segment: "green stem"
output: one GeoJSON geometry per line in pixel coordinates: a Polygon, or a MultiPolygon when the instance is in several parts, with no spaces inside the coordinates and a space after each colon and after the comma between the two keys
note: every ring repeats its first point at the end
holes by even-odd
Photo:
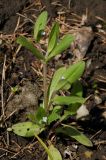
{"type": "Polygon", "coordinates": [[[35,135],[35,136],[38,140],[40,143],[44,148],[48,155],[51,160],[53,160],[53,158],[48,148],[39,136],[35,135]]]}
{"type": "Polygon", "coordinates": [[[44,82],[43,81],[44,85],[44,107],[47,113],[48,113],[48,103],[47,90],[47,65],[48,64],[44,63],[43,70],[44,82]]]}

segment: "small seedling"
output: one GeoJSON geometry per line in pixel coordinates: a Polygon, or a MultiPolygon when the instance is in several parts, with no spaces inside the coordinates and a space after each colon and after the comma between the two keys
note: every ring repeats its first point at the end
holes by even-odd
{"type": "MultiPolygon", "coordinates": [[[[67,67],[62,67],[57,70],[54,74],[50,82],[49,87],[47,84],[47,66],[50,61],[56,56],[60,54],[69,47],[72,42],[74,41],[74,37],[72,35],[68,34],[64,36],[60,41],[59,38],[59,25],[56,21],[53,26],[49,35],[48,42],[47,50],[43,53],[34,46],[33,42],[32,42],[27,38],[23,36],[21,36],[17,39],[17,43],[25,47],[33,53],[36,57],[38,59],[43,63],[43,73],[44,81],[43,79],[44,93],[44,98],[43,102],[39,107],[38,105],[38,110],[33,114],[29,113],[28,118],[31,120],[27,122],[23,122],[15,124],[11,128],[7,129],[10,131],[11,130],[16,134],[20,136],[27,137],[35,136],[38,140],[43,146],[48,154],[48,160],[58,160],[56,159],[61,160],[62,159],[60,154],[58,150],[52,145],[48,147],[44,144],[38,135],[42,132],[46,130],[51,123],[56,124],[54,128],[53,128],[55,133],[61,133],[70,136],[70,137],[75,139],[82,144],[88,146],[92,146],[92,142],[82,133],[79,131],[74,127],[69,125],[70,124],[65,125],[61,124],[61,122],[67,119],[71,116],[76,114],[77,110],[81,104],[82,104],[87,100],[82,97],[82,87],[80,82],[79,79],[83,73],[85,68],[85,63],[84,61],[80,61],[74,64],[67,67]],[[58,94],[60,90],[64,92],[64,95],[68,89],[72,90],[71,91],[69,96],[64,96],[60,94],[58,94]],[[51,152],[55,151],[55,157],[52,156],[51,152]]],[[[40,45],[40,41],[44,32],[47,22],[47,17],[48,15],[46,11],[43,11],[39,16],[35,24],[34,29],[34,36],[35,42],[39,43],[40,45]]]]}
{"type": "Polygon", "coordinates": [[[16,87],[11,87],[11,91],[14,93],[18,92],[19,90],[18,86],[14,86],[16,87]]]}

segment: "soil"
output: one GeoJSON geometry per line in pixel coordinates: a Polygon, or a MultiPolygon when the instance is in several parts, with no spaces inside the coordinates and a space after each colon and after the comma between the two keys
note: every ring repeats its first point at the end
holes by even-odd
{"type": "MultiPolygon", "coordinates": [[[[84,91],[84,97],[89,97],[86,103],[87,108],[90,114],[86,117],[77,121],[77,126],[91,139],[94,144],[92,148],[86,147],[71,139],[57,135],[54,139],[54,144],[60,151],[64,160],[106,160],[106,16],[105,12],[106,8],[106,0],[73,0],[71,1],[67,0],[65,1],[52,1],[51,4],[46,7],[50,13],[50,18],[48,24],[49,28],[52,22],[57,19],[61,25],[61,34],[63,35],[67,33],[77,34],[75,44],[71,46],[69,50],[67,50],[67,55],[62,53],[62,56],[55,59],[50,65],[51,69],[49,67],[49,76],[51,76],[51,72],[56,68],[64,64],[66,65],[78,60],[78,58],[84,58],[86,62],[86,67],[85,72],[81,80],[84,91]],[[89,26],[91,31],[89,36],[85,28],[88,30],[89,26]],[[78,49],[84,47],[83,51],[78,49]],[[52,15],[50,11],[54,12],[52,15]]],[[[27,113],[35,111],[42,97],[43,89],[42,82],[43,78],[42,73],[42,66],[32,54],[24,48],[20,48],[16,43],[16,39],[21,33],[29,37],[32,33],[33,25],[35,20],[40,12],[45,9],[45,3],[41,4],[39,0],[16,0],[18,1],[10,0],[0,0],[0,78],[1,98],[0,105],[1,109],[0,126],[0,160],[7,160],[13,159],[18,160],[46,160],[47,156],[44,150],[40,145],[35,138],[23,138],[7,132],[7,128],[13,124],[20,121],[25,121],[27,113]],[[17,85],[15,93],[13,90],[17,85]]],[[[40,136],[45,141],[46,137],[46,133],[40,136]]],[[[42,45],[46,42],[42,41],[42,45]]]]}

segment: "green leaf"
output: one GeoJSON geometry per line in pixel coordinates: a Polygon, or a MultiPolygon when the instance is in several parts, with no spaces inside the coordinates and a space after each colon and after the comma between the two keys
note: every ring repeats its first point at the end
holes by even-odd
{"type": "Polygon", "coordinates": [[[15,87],[11,87],[11,91],[14,93],[18,92],[19,91],[19,87],[16,85],[15,87]]]}
{"type": "MultiPolygon", "coordinates": [[[[48,148],[49,148],[49,152],[52,154],[53,160],[62,160],[62,157],[58,149],[56,148],[51,144],[48,148]]],[[[51,160],[49,156],[48,155],[48,160],[51,160]]]]}
{"type": "Polygon", "coordinates": [[[58,88],[58,90],[61,89],[68,83],[72,84],[73,83],[80,78],[84,71],[85,67],[85,62],[84,61],[80,61],[74,64],[69,66],[65,71],[62,76],[63,77],[63,81],[59,82],[61,81],[58,82],[56,88],[58,88]]]}
{"type": "Polygon", "coordinates": [[[74,104],[72,104],[68,106],[67,111],[68,111],[72,114],[70,115],[74,115],[78,112],[77,111],[81,105],[82,104],[76,103],[74,104]]]}
{"type": "Polygon", "coordinates": [[[36,119],[40,125],[43,121],[43,118],[46,117],[47,117],[45,110],[43,107],[39,107],[37,111],[36,112],[36,119]]]}
{"type": "Polygon", "coordinates": [[[52,28],[49,38],[48,45],[48,49],[47,50],[48,54],[53,50],[57,43],[59,32],[59,25],[56,21],[52,28]]]}
{"type": "Polygon", "coordinates": [[[34,55],[39,59],[44,60],[44,56],[40,53],[38,49],[34,47],[33,43],[29,41],[26,37],[22,36],[21,36],[17,38],[17,43],[23,46],[32,52],[33,56],[34,55]]]}
{"type": "Polygon", "coordinates": [[[85,62],[84,61],[80,61],[75,64],[71,66],[67,70],[69,70],[70,73],[70,75],[69,74],[68,71],[65,73],[64,77],[67,77],[68,82],[70,82],[71,84],[80,78],[82,75],[83,73],[85,68],[85,62]],[[69,75],[69,76],[68,75],[69,75]]]}
{"type": "Polygon", "coordinates": [[[34,37],[37,42],[40,40],[41,36],[41,34],[40,33],[44,30],[47,23],[47,19],[48,15],[47,11],[43,11],[38,17],[35,24],[34,29],[34,37]]]}
{"type": "Polygon", "coordinates": [[[89,140],[91,139],[89,139],[82,133],[75,128],[71,126],[65,125],[64,126],[56,129],[57,134],[58,133],[62,133],[75,139],[80,143],[86,146],[91,147],[93,146],[92,142],[89,140]]]}
{"type": "Polygon", "coordinates": [[[28,113],[27,117],[33,122],[37,124],[42,124],[43,121],[44,123],[44,118],[48,117],[47,116],[44,108],[43,107],[39,107],[36,112],[32,113],[28,113]]]}
{"type": "MultiPolygon", "coordinates": [[[[11,130],[16,134],[23,137],[31,137],[35,135],[35,134],[39,135],[37,134],[41,133],[44,128],[41,129],[40,126],[34,123],[30,122],[21,122],[23,123],[19,123],[15,124],[11,127],[11,130]]],[[[10,129],[10,128],[8,129],[9,131],[10,129]]]]}
{"type": "Polygon", "coordinates": [[[64,113],[59,120],[61,123],[64,119],[65,120],[71,116],[73,115],[70,111],[64,110],[64,113]]]}
{"type": "Polygon", "coordinates": [[[78,80],[74,82],[72,86],[71,95],[82,97],[83,95],[83,90],[81,82],[78,80]]]}
{"type": "MultiPolygon", "coordinates": [[[[66,91],[70,89],[71,88],[71,84],[67,81],[65,85],[63,86],[62,90],[66,91]]],[[[58,86],[57,85],[57,87],[58,87],[58,86]]],[[[59,86],[59,88],[60,88],[60,87],[59,86]]]]}
{"type": "Polygon", "coordinates": [[[48,61],[53,57],[61,53],[68,48],[71,44],[72,41],[73,43],[74,37],[73,36],[68,34],[69,35],[65,35],[62,40],[61,40],[59,44],[57,44],[57,45],[48,56],[47,58],[47,62],[48,61]]]}
{"type": "Polygon", "coordinates": [[[48,117],[48,124],[49,126],[51,122],[52,124],[52,122],[57,120],[60,119],[60,115],[58,113],[52,112],[48,117]]]}
{"type": "Polygon", "coordinates": [[[68,105],[72,104],[79,103],[81,104],[85,102],[85,99],[81,97],[75,96],[55,96],[53,100],[54,103],[58,105],[68,105]]]}
{"type": "Polygon", "coordinates": [[[63,78],[64,79],[62,79],[57,83],[56,88],[57,91],[61,89],[64,90],[68,90],[71,86],[71,85],[67,80],[66,78],[65,80],[63,76],[62,75],[63,78]]]}
{"type": "Polygon", "coordinates": [[[61,67],[63,68],[59,68],[55,73],[53,77],[50,85],[49,89],[48,93],[49,91],[49,102],[51,98],[53,93],[56,91],[57,91],[57,87],[56,87],[58,82],[61,80],[62,76],[66,69],[65,67],[61,67]]]}
{"type": "Polygon", "coordinates": [[[49,113],[48,120],[48,124],[49,126],[51,122],[52,124],[52,122],[58,120],[56,119],[60,119],[61,115],[60,117],[61,107],[62,106],[55,106],[50,114],[49,113]]]}
{"type": "Polygon", "coordinates": [[[53,93],[59,90],[59,89],[63,89],[64,87],[70,83],[71,84],[81,77],[81,76],[83,72],[85,67],[85,62],[83,61],[79,61],[81,62],[77,62],[77,63],[70,66],[66,69],[65,67],[59,68],[55,73],[51,82],[49,89],[49,101],[51,100],[53,93]]]}

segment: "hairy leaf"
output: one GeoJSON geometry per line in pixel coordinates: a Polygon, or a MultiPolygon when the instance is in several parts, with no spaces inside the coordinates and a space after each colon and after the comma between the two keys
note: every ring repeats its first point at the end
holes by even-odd
{"type": "Polygon", "coordinates": [[[61,89],[64,90],[68,90],[71,86],[71,85],[67,80],[66,78],[65,80],[63,75],[62,77],[63,79],[62,79],[57,83],[56,88],[57,91],[61,89]]]}
{"type": "Polygon", "coordinates": [[[68,105],[72,104],[79,103],[81,104],[85,102],[85,99],[81,97],[75,96],[55,96],[53,100],[54,103],[58,105],[68,105]]]}
{"type": "Polygon", "coordinates": [[[85,62],[81,61],[79,62],[77,62],[77,63],[70,66],[63,72],[62,77],[60,80],[60,82],[59,80],[56,86],[56,90],[63,89],[64,89],[65,85],[67,85],[65,86],[69,85],[70,82],[70,85],[76,81],[76,80],[80,78],[84,70],[85,66],[85,62]]]}
{"type": "Polygon", "coordinates": [[[52,122],[57,120],[60,119],[60,115],[58,113],[52,112],[48,117],[48,124],[49,126],[51,122],[52,124],[52,122]]]}
{"type": "Polygon", "coordinates": [[[56,87],[59,81],[61,80],[62,76],[66,69],[65,67],[61,67],[63,68],[59,68],[55,73],[52,79],[49,89],[49,101],[51,99],[53,92],[57,91],[57,87],[56,87]]]}
{"type": "Polygon", "coordinates": [[[35,24],[34,29],[34,37],[37,42],[39,41],[41,37],[41,33],[45,28],[47,21],[48,14],[47,11],[43,11],[38,17],[35,24]]]}
{"type": "Polygon", "coordinates": [[[85,68],[85,62],[84,61],[79,61],[79,62],[77,62],[76,64],[74,64],[68,68],[67,70],[69,70],[70,73],[70,75],[69,74],[68,71],[66,73],[64,76],[67,77],[67,80],[72,84],[74,82],[77,80],[82,76],[83,73],[85,68]],[[68,76],[69,75],[69,76],[68,76]]]}
{"type": "MultiPolygon", "coordinates": [[[[58,149],[56,148],[51,144],[48,148],[49,148],[49,152],[52,154],[53,160],[62,160],[62,157],[58,149]]],[[[48,160],[51,160],[49,156],[48,155],[48,160]]]]}
{"type": "Polygon", "coordinates": [[[39,59],[44,60],[44,56],[40,53],[38,49],[34,47],[33,43],[28,40],[25,36],[21,36],[17,38],[17,43],[23,46],[32,52],[33,56],[34,55],[39,59]]]}
{"type": "Polygon", "coordinates": [[[49,113],[48,120],[48,124],[53,123],[51,122],[58,120],[56,119],[60,119],[61,115],[60,117],[61,107],[62,106],[55,106],[50,114],[49,113]]]}
{"type": "Polygon", "coordinates": [[[36,133],[38,136],[39,132],[40,134],[43,129],[43,127],[41,130],[40,126],[34,123],[30,122],[23,122],[21,123],[14,124],[11,128],[7,129],[9,130],[10,129],[16,134],[23,137],[31,137],[35,135],[36,133]]]}
{"type": "Polygon", "coordinates": [[[89,140],[91,139],[89,139],[82,133],[75,128],[71,126],[65,125],[64,126],[56,129],[57,134],[58,133],[62,133],[75,139],[82,144],[86,146],[90,146],[89,147],[93,146],[92,142],[89,140]]]}
{"type": "Polygon", "coordinates": [[[51,59],[53,57],[61,53],[68,48],[71,44],[72,41],[73,43],[74,37],[73,36],[68,34],[69,35],[65,35],[62,40],[61,40],[59,44],[57,44],[57,45],[48,56],[47,59],[47,61],[51,59]]]}
{"type": "Polygon", "coordinates": [[[46,117],[46,113],[44,108],[43,107],[39,107],[37,111],[36,112],[36,119],[39,123],[41,120],[41,124],[43,120],[43,117],[46,117]]]}
{"type": "Polygon", "coordinates": [[[84,71],[85,67],[85,62],[84,61],[80,61],[74,64],[69,66],[65,71],[62,76],[63,80],[64,81],[59,81],[57,84],[56,88],[58,88],[58,90],[63,88],[66,84],[70,83],[71,85],[73,83],[80,78],[84,71]]]}
{"type": "Polygon", "coordinates": [[[48,45],[48,49],[47,50],[48,54],[54,49],[57,43],[59,32],[59,25],[56,21],[52,28],[49,38],[48,45]]]}

